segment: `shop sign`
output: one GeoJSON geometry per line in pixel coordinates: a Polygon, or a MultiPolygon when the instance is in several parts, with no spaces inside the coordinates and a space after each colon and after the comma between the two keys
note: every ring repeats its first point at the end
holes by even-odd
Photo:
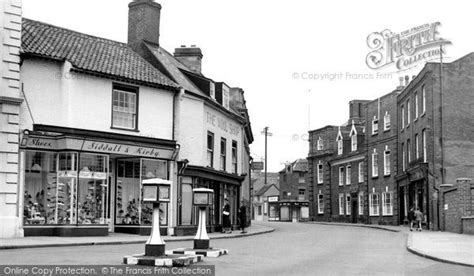
{"type": "Polygon", "coordinates": [[[255,161],[251,163],[251,169],[255,171],[259,171],[263,170],[264,166],[264,162],[259,161],[255,161]]]}
{"type": "Polygon", "coordinates": [[[40,138],[34,137],[30,137],[29,139],[28,137],[24,143],[22,141],[22,146],[28,147],[29,148],[48,149],[56,149],[57,147],[57,141],[54,139],[40,138]]]}
{"type": "Polygon", "coordinates": [[[145,147],[128,145],[102,142],[90,141],[85,141],[81,150],[101,153],[114,154],[128,155],[145,157],[154,158],[159,158],[170,159],[173,154],[173,150],[168,149],[145,147]]]}
{"type": "Polygon", "coordinates": [[[232,123],[228,120],[222,117],[217,115],[210,112],[206,112],[206,118],[207,124],[217,127],[223,131],[230,134],[235,136],[239,135],[240,131],[240,126],[232,123]]]}
{"type": "Polygon", "coordinates": [[[278,196],[269,196],[268,198],[268,202],[278,202],[278,196]]]}
{"type": "Polygon", "coordinates": [[[69,177],[76,178],[77,176],[77,171],[58,171],[58,177],[69,177]]]}

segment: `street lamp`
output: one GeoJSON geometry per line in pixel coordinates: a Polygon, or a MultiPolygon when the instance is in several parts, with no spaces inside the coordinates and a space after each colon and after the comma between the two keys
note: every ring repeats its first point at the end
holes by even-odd
{"type": "Polygon", "coordinates": [[[145,256],[163,256],[165,253],[165,243],[162,239],[160,233],[160,228],[159,224],[160,220],[159,209],[161,203],[170,201],[170,189],[171,183],[170,181],[158,178],[148,179],[142,182],[143,188],[143,203],[153,203],[153,210],[152,227],[151,234],[147,241],[145,245],[145,256]]]}
{"type": "Polygon", "coordinates": [[[199,207],[199,220],[198,229],[196,235],[194,239],[194,249],[209,249],[210,243],[206,228],[206,208],[212,204],[212,197],[214,192],[212,189],[202,188],[193,188],[193,202],[195,206],[199,207]]]}

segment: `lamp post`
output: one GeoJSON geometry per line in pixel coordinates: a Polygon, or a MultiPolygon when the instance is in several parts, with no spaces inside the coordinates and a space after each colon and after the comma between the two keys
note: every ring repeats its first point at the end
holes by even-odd
{"type": "Polygon", "coordinates": [[[142,182],[143,188],[143,203],[152,203],[153,207],[152,228],[150,236],[145,244],[145,256],[161,256],[165,255],[165,243],[161,237],[160,230],[160,212],[159,208],[161,202],[170,202],[170,191],[171,181],[156,178],[154,179],[147,179],[142,182]]]}
{"type": "Polygon", "coordinates": [[[206,208],[212,204],[212,196],[214,192],[213,190],[205,188],[194,188],[193,191],[193,201],[194,205],[199,207],[199,222],[197,231],[196,235],[194,239],[194,249],[209,249],[210,243],[206,228],[206,208]]]}

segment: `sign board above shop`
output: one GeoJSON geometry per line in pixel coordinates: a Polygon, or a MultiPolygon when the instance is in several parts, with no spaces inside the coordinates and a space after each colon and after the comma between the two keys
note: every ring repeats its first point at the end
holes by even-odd
{"type": "Polygon", "coordinates": [[[106,154],[112,154],[143,157],[148,158],[171,159],[175,149],[153,147],[136,145],[132,145],[92,140],[67,137],[48,137],[28,136],[24,135],[22,139],[21,144],[21,148],[51,150],[63,150],[82,151],[106,154]]]}

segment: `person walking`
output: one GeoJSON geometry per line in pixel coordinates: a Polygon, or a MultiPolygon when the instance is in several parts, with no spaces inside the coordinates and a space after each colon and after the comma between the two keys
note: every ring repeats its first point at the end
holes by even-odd
{"type": "Polygon", "coordinates": [[[224,200],[223,215],[223,233],[232,233],[231,226],[230,211],[230,207],[228,199],[227,198],[224,200]]]}
{"type": "Polygon", "coordinates": [[[417,229],[418,231],[422,231],[422,226],[423,214],[419,209],[418,207],[414,213],[415,218],[417,225],[417,229]]]}
{"type": "Polygon", "coordinates": [[[408,213],[408,220],[410,227],[410,231],[413,231],[413,225],[415,222],[414,209],[415,208],[411,207],[408,213]]]}
{"type": "Polygon", "coordinates": [[[241,233],[247,233],[247,231],[245,231],[245,229],[247,222],[247,212],[245,204],[242,201],[239,211],[239,226],[240,224],[241,233]]]}

